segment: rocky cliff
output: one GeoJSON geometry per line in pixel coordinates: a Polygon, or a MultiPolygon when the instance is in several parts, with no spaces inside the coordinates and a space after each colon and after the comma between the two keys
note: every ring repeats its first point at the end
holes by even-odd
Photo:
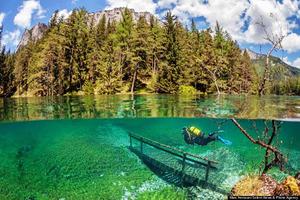
{"type": "Polygon", "coordinates": [[[246,49],[247,52],[251,60],[254,60],[259,59],[265,56],[262,54],[257,53],[249,49],[246,49]]]}
{"type": "Polygon", "coordinates": [[[30,29],[26,29],[23,34],[20,42],[17,48],[19,48],[28,44],[30,40],[35,42],[36,41],[42,38],[43,34],[47,31],[48,28],[46,24],[40,23],[38,23],[38,24],[34,26],[30,29]]]}
{"type": "MultiPolygon", "coordinates": [[[[89,16],[89,21],[91,22],[93,18],[95,24],[99,23],[100,19],[104,16],[105,16],[107,21],[109,20],[112,21],[114,20],[118,22],[119,21],[122,19],[122,12],[124,12],[125,8],[126,7],[123,7],[119,8],[115,8],[111,10],[106,10],[93,13],[90,13],[89,16]]],[[[146,20],[149,22],[152,15],[151,13],[147,12],[135,12],[135,10],[134,9],[130,9],[134,21],[136,22],[141,16],[145,16],[146,20]]]]}
{"type": "MultiPolygon", "coordinates": [[[[27,45],[30,40],[34,41],[34,42],[42,38],[43,34],[46,32],[47,28],[48,28],[46,24],[40,23],[30,28],[32,29],[26,29],[24,32],[20,42],[17,48],[27,45]]],[[[106,10],[88,14],[88,24],[91,24],[91,21],[94,20],[94,24],[97,24],[103,16],[105,16],[107,21],[109,20],[111,21],[115,20],[116,21],[120,21],[122,18],[122,12],[124,12],[125,8],[123,7],[121,8],[115,8],[111,10],[106,10]]],[[[145,16],[146,20],[149,22],[152,15],[151,13],[147,12],[135,12],[135,10],[134,9],[130,9],[131,13],[132,13],[133,19],[136,22],[140,17],[141,16],[145,16]]]]}

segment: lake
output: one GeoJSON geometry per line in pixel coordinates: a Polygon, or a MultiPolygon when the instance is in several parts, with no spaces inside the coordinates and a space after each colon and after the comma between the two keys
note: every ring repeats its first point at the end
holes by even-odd
{"type": "MultiPolygon", "coordinates": [[[[245,175],[257,173],[263,160],[264,152],[261,148],[251,143],[231,121],[230,117],[235,116],[243,127],[255,138],[262,136],[266,126],[271,130],[271,121],[265,119],[276,119],[280,126],[278,136],[274,142],[288,158],[285,171],[280,171],[275,168],[268,173],[278,181],[282,180],[289,174],[294,174],[300,170],[300,145],[296,143],[300,140],[300,97],[276,96],[266,96],[261,98],[253,96],[234,96],[184,97],[172,95],[113,95],[109,96],[20,98],[0,99],[0,156],[3,160],[0,164],[0,199],[146,199],[223,199],[238,180],[245,175]],[[176,177],[171,172],[160,174],[141,159],[133,151],[129,150],[129,132],[133,133],[187,152],[201,156],[218,162],[217,169],[211,172],[208,181],[213,187],[186,186],[176,184],[176,177]],[[218,141],[210,143],[206,146],[189,145],[184,142],[181,129],[186,126],[199,126],[206,134],[218,130],[221,136],[231,141],[232,145],[228,146],[218,141]]],[[[159,158],[169,158],[158,150],[145,145],[144,151],[159,158]]],[[[180,160],[173,159],[176,165],[181,165],[180,160]]],[[[134,142],[134,146],[139,148],[139,143],[134,142]]]]}

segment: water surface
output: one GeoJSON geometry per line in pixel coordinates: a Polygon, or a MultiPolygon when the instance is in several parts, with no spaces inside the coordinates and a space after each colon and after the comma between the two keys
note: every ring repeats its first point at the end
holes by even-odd
{"type": "Polygon", "coordinates": [[[300,97],[290,96],[265,96],[261,97],[253,96],[232,96],[228,95],[214,96],[196,96],[188,97],[173,95],[163,95],[138,95],[134,96],[128,95],[91,96],[43,97],[15,98],[5,99],[0,99],[0,120],[11,121],[50,119],[66,119],[99,118],[128,118],[149,117],[203,117],[224,118],[233,117],[251,119],[300,119],[300,97]]]}

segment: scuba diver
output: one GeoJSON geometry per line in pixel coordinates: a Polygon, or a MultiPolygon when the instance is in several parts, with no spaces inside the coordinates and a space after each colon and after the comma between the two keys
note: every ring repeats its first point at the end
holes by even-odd
{"type": "Polygon", "coordinates": [[[190,127],[184,127],[182,130],[182,134],[184,135],[184,139],[187,144],[192,144],[194,145],[195,143],[199,145],[204,146],[213,141],[217,141],[218,140],[225,144],[226,145],[230,145],[233,143],[230,141],[225,139],[218,135],[218,133],[223,132],[222,130],[212,132],[207,136],[205,136],[205,133],[201,131],[202,130],[193,126],[192,126],[190,127]]]}

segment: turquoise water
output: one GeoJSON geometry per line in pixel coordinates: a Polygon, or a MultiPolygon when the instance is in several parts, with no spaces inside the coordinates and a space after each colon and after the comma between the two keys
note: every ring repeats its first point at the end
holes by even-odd
{"type": "MultiPolygon", "coordinates": [[[[293,175],[300,170],[300,138],[300,97],[266,96],[262,98],[251,96],[201,96],[185,97],[173,95],[115,95],[108,96],[20,98],[0,99],[0,199],[31,199],[58,199],[62,200],[85,199],[101,199],[105,200],[126,199],[224,199],[234,184],[245,175],[258,174],[263,160],[264,152],[261,148],[251,143],[228,118],[236,117],[244,128],[255,138],[262,138],[266,126],[271,130],[271,121],[266,119],[276,119],[282,122],[281,127],[274,143],[289,158],[284,172],[274,168],[268,173],[278,181],[283,180],[288,174],[293,175]],[[196,184],[190,185],[177,184],[180,179],[173,171],[162,172],[159,168],[153,167],[129,148],[129,132],[154,140],[159,142],[218,162],[216,170],[211,170],[207,184],[203,185],[196,184]],[[206,133],[218,130],[223,130],[222,136],[234,142],[231,146],[226,146],[219,142],[213,142],[206,146],[188,145],[184,142],[181,132],[182,127],[191,125],[199,127],[206,133]]],[[[145,154],[157,160],[160,165],[182,166],[181,160],[145,145],[143,150],[145,154]]],[[[198,171],[187,171],[202,180],[206,171],[198,167],[198,171]]],[[[133,142],[134,148],[139,149],[139,142],[133,142]]]]}
{"type": "MultiPolygon", "coordinates": [[[[245,136],[241,134],[229,119],[195,118],[134,118],[112,119],[93,119],[28,121],[22,122],[0,122],[0,199],[134,199],[197,199],[222,199],[234,184],[243,176],[250,173],[256,173],[263,158],[264,152],[258,147],[250,143],[245,136]],[[159,176],[133,153],[128,148],[129,143],[128,132],[133,132],[137,134],[174,147],[218,161],[218,169],[210,173],[209,182],[215,184],[219,190],[194,186],[188,187],[179,187],[171,183],[166,182],[163,177],[159,176]],[[220,129],[224,130],[223,137],[229,139],[233,142],[233,146],[226,146],[219,142],[215,142],[203,147],[188,145],[184,143],[181,133],[181,128],[188,125],[194,125],[200,127],[206,132],[220,129]]],[[[276,141],[279,145],[281,150],[289,157],[285,173],[275,169],[269,173],[279,181],[289,174],[293,174],[300,170],[300,145],[296,142],[300,141],[300,123],[284,121],[281,126],[279,137],[276,141]]],[[[251,135],[255,137],[261,134],[264,129],[264,120],[240,120],[241,125],[247,129],[251,135]]]]}

